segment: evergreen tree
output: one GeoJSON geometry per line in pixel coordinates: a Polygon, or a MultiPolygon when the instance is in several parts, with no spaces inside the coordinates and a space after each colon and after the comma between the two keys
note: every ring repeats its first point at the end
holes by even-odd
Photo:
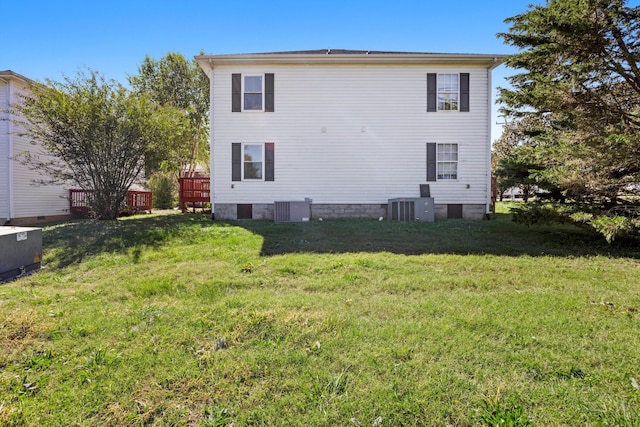
{"type": "Polygon", "coordinates": [[[506,20],[511,26],[508,32],[499,35],[506,43],[519,48],[520,52],[508,57],[505,63],[519,72],[508,79],[513,87],[500,89],[500,100],[504,105],[503,112],[514,120],[535,116],[547,124],[537,136],[536,157],[545,163],[546,170],[537,174],[540,178],[561,189],[566,196],[594,204],[613,205],[624,195],[638,190],[633,184],[640,181],[640,126],[640,39],[640,7],[628,7],[625,0],[548,0],[544,6],[531,6],[527,11],[506,20]]]}

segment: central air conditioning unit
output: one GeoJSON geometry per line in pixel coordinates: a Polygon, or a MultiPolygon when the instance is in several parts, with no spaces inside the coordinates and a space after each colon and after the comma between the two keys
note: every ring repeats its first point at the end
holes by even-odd
{"type": "Polygon", "coordinates": [[[274,202],[274,218],[275,222],[306,222],[310,221],[311,213],[311,203],[308,199],[304,201],[278,201],[274,202]]]}
{"type": "Polygon", "coordinates": [[[22,274],[40,269],[42,256],[42,230],[39,228],[0,226],[0,282],[14,278],[22,274]]]}
{"type": "Polygon", "coordinates": [[[388,200],[388,219],[398,221],[412,221],[433,222],[435,217],[434,212],[434,199],[430,197],[422,197],[414,198],[396,198],[388,200]]]}

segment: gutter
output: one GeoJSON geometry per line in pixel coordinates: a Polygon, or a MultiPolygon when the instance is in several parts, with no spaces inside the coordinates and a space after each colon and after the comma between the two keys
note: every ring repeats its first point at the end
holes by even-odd
{"type": "Polygon", "coordinates": [[[424,65],[478,65],[493,68],[498,67],[505,55],[483,54],[376,54],[313,54],[297,53],[293,54],[287,53],[277,53],[259,54],[233,54],[211,55],[199,55],[194,58],[204,68],[213,68],[212,60],[216,65],[289,64],[389,64],[424,65]]]}
{"type": "Polygon", "coordinates": [[[493,58],[493,62],[489,68],[489,70],[492,70],[496,68],[501,65],[502,65],[503,61],[506,57],[506,55],[498,55],[500,56],[496,56],[493,58]]]}

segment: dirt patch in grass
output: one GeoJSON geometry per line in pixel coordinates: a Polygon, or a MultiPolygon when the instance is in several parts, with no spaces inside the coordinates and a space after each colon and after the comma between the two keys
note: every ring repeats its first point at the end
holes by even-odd
{"type": "Polygon", "coordinates": [[[0,323],[0,347],[3,347],[7,351],[0,353],[4,357],[0,357],[0,367],[4,366],[12,359],[12,355],[21,353],[27,348],[31,347],[39,340],[43,332],[40,328],[42,327],[42,322],[34,311],[22,312],[18,311],[10,312],[6,319],[0,323]]]}

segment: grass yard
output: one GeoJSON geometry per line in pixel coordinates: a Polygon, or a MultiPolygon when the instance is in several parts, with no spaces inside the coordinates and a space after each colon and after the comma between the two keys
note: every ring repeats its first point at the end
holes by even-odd
{"type": "Polygon", "coordinates": [[[206,216],[173,214],[140,216],[111,222],[82,221],[44,228],[45,268],[36,274],[0,285],[0,425],[15,426],[265,426],[527,426],[640,426],[640,248],[635,244],[607,246],[604,240],[570,227],[527,228],[511,222],[503,207],[496,220],[475,222],[456,220],[433,223],[397,223],[360,220],[318,221],[305,224],[277,224],[263,221],[211,222],[206,216]]]}

